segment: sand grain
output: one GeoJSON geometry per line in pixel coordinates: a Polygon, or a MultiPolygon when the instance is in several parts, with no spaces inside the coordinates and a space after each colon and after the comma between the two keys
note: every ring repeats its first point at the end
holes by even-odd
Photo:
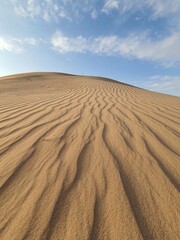
{"type": "Polygon", "coordinates": [[[180,199],[179,195],[180,171],[179,159],[180,151],[180,99],[176,97],[150,92],[127,85],[93,77],[83,77],[53,73],[31,73],[0,78],[0,222],[0,240],[45,239],[81,240],[116,240],[123,239],[176,240],[180,239],[180,199]]]}

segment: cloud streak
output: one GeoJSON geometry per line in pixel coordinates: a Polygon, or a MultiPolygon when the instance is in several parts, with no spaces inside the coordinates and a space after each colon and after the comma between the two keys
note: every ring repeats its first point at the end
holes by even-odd
{"type": "Polygon", "coordinates": [[[29,0],[25,1],[11,0],[11,2],[17,15],[19,15],[25,17],[29,17],[34,19],[38,17],[39,17],[45,20],[46,21],[50,21],[52,20],[57,21],[62,18],[66,18],[69,19],[69,17],[66,10],[63,6],[62,4],[58,4],[58,2],[54,0],[46,0],[42,1],[38,0],[29,0]]]}
{"type": "Polygon", "coordinates": [[[94,20],[105,15],[108,16],[114,11],[119,14],[125,16],[126,21],[132,14],[137,13],[143,16],[146,16],[146,20],[150,22],[159,18],[164,18],[170,23],[176,25],[176,28],[180,29],[180,20],[179,16],[180,8],[180,0],[116,0],[104,0],[100,1],[96,0],[36,0],[8,0],[11,2],[15,12],[18,16],[29,17],[33,19],[43,19],[44,21],[51,22],[51,21],[58,22],[62,19],[65,19],[71,21],[77,20],[84,19],[84,16],[89,16],[94,20]]]}
{"type": "Polygon", "coordinates": [[[106,0],[102,9],[103,12],[107,14],[109,14],[112,10],[116,10],[120,9],[121,3],[120,5],[120,1],[116,0],[106,0]]]}
{"type": "Polygon", "coordinates": [[[110,11],[117,10],[121,13],[133,12],[138,11],[143,11],[144,9],[148,9],[152,11],[152,14],[153,18],[161,17],[166,16],[171,14],[175,14],[180,12],[180,1],[178,0],[131,0],[105,0],[105,2],[103,6],[102,11],[108,14],[112,12],[110,11]]]}
{"type": "Polygon", "coordinates": [[[22,39],[10,37],[0,37],[0,51],[13,52],[17,53],[21,53],[24,49],[25,46],[37,46],[40,40],[38,40],[34,38],[22,38],[22,39]]]}
{"type": "Polygon", "coordinates": [[[178,93],[178,90],[180,95],[180,76],[166,76],[168,75],[163,76],[159,75],[155,75],[155,76],[150,77],[150,81],[144,82],[143,85],[147,88],[153,91],[157,91],[162,92],[162,91],[166,92],[176,90],[178,93]]]}
{"type": "Polygon", "coordinates": [[[170,65],[180,62],[180,48],[179,50],[180,34],[178,33],[174,33],[160,40],[155,41],[150,38],[147,33],[137,33],[131,34],[124,38],[121,38],[115,35],[107,36],[103,36],[95,38],[86,38],[82,36],[72,37],[67,37],[58,31],[52,36],[51,42],[53,49],[61,53],[75,52],[78,53],[91,53],[100,55],[115,56],[122,56],[131,59],[137,59],[154,61],[158,62],[162,64],[170,65]]]}
{"type": "Polygon", "coordinates": [[[95,7],[97,3],[97,0],[85,0],[87,1],[79,0],[77,1],[67,0],[21,0],[23,1],[16,0],[10,0],[14,8],[16,14],[25,17],[29,17],[33,19],[40,18],[48,22],[53,21],[57,22],[61,19],[65,19],[71,21],[72,21],[72,17],[80,18],[79,17],[80,13],[87,13],[94,19],[96,19],[98,14],[95,7]]]}

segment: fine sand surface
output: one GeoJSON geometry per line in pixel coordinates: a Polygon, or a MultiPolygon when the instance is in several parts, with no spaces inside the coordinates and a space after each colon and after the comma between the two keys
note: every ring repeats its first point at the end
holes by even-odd
{"type": "Polygon", "coordinates": [[[124,84],[94,77],[84,77],[54,73],[31,73],[0,78],[0,240],[42,240],[46,239],[65,240],[133,240],[139,239],[160,240],[180,240],[180,162],[180,98],[148,91],[124,84]]]}

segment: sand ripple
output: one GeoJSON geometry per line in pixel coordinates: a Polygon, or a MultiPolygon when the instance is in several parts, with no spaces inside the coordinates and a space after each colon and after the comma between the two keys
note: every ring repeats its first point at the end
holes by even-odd
{"type": "Polygon", "coordinates": [[[43,239],[72,240],[133,240],[138,239],[161,240],[180,240],[180,198],[179,194],[180,186],[180,167],[179,163],[180,147],[180,99],[176,97],[160,94],[140,89],[124,84],[113,82],[106,79],[91,77],[81,77],[69,75],[52,73],[29,74],[16,75],[0,79],[0,222],[0,240],[39,240],[43,239]]]}

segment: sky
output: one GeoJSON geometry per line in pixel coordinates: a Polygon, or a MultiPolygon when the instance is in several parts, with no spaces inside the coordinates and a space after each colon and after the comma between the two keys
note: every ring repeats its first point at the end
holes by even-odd
{"type": "Polygon", "coordinates": [[[107,77],[143,88],[154,91],[180,96],[180,0],[0,0],[0,76],[26,72],[63,72],[84,75],[107,77]]]}

